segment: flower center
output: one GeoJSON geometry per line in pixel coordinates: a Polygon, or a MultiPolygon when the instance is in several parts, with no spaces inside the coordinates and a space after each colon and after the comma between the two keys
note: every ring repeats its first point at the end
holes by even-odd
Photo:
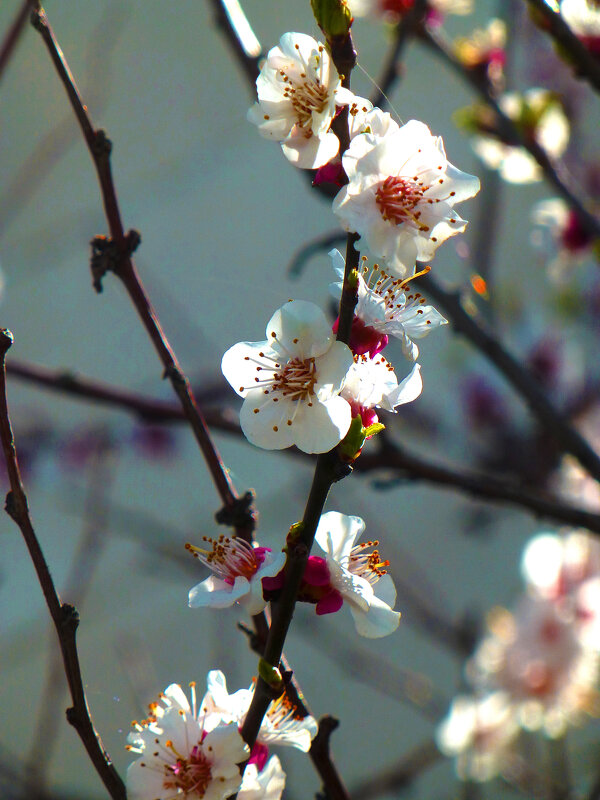
{"type": "Polygon", "coordinates": [[[223,533],[216,539],[203,536],[203,541],[210,545],[210,549],[197,547],[189,543],[185,545],[186,549],[192,553],[194,557],[199,559],[217,575],[229,584],[233,585],[236,577],[242,576],[250,580],[264,561],[266,548],[255,548],[244,540],[236,537],[227,537],[223,533]]]}
{"type": "Polygon", "coordinates": [[[319,72],[321,77],[307,78],[308,66],[301,57],[297,44],[298,57],[302,60],[304,69],[300,76],[301,82],[296,85],[283,69],[279,71],[285,85],[283,96],[290,101],[295,113],[297,125],[303,129],[306,138],[310,138],[312,134],[312,116],[315,111],[318,115],[323,112],[327,106],[328,100],[328,92],[322,81],[324,63],[321,54],[324,48],[319,46],[319,56],[314,56],[316,68],[319,72]]]}
{"type": "Polygon", "coordinates": [[[314,387],[317,381],[317,376],[315,368],[315,358],[309,358],[307,359],[291,358],[285,366],[282,372],[274,374],[273,379],[272,390],[280,392],[284,397],[290,400],[307,400],[310,396],[314,394],[314,387]]]}
{"type": "Polygon", "coordinates": [[[163,789],[183,793],[183,798],[203,798],[212,778],[211,763],[207,758],[200,746],[196,745],[192,748],[188,757],[183,756],[176,751],[170,739],[165,744],[176,756],[175,764],[164,764],[164,772],[163,789]]]}
{"type": "Polygon", "coordinates": [[[429,227],[420,222],[421,211],[415,209],[423,200],[425,192],[430,187],[425,187],[421,181],[405,178],[401,176],[388,176],[377,188],[375,196],[377,205],[384,220],[389,221],[396,225],[406,222],[411,222],[422,231],[428,231],[429,227]]]}
{"type": "Polygon", "coordinates": [[[365,552],[371,548],[375,548],[379,545],[379,540],[375,540],[358,544],[352,548],[349,558],[348,569],[350,572],[363,578],[372,584],[376,583],[383,575],[387,574],[385,567],[390,565],[389,560],[382,560],[379,552],[376,548],[370,552],[365,552]]]}

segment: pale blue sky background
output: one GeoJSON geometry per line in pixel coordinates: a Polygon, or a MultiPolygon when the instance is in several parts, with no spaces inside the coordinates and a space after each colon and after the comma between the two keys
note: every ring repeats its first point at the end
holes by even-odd
{"type": "MultiPolygon", "coordinates": [[[[46,10],[96,125],[105,127],[114,144],[113,168],[125,224],[142,232],[137,264],[167,333],[186,371],[196,380],[216,376],[223,351],[240,339],[261,340],[268,317],[289,297],[310,299],[326,307],[332,275],[327,257],[314,258],[299,281],[289,282],[285,268],[301,243],[336,226],[330,210],[284,160],[277,145],[262,140],[244,118],[250,99],[244,77],[230,58],[207,4],[198,0],[126,0],[122,2],[49,0],[46,10]]],[[[152,349],[119,284],[109,275],[99,296],[91,289],[88,242],[106,229],[95,174],[64,93],[40,39],[29,29],[0,85],[2,146],[0,150],[0,261],[7,280],[0,321],[16,335],[12,357],[68,370],[167,399],[172,395],[152,349]]],[[[166,548],[184,559],[183,542],[214,530],[212,516],[220,505],[189,432],[177,433],[178,458],[165,464],[145,461],[124,445],[116,458],[110,495],[110,531],[82,613],[79,646],[90,706],[106,746],[123,774],[130,759],[123,746],[130,721],[170,682],[204,681],[208,668],[224,668],[232,689],[247,685],[256,665],[234,623],[243,616],[235,610],[219,614],[187,609],[187,590],[204,575],[194,561],[177,568],[166,555],[157,559],[149,541],[164,532],[166,548]]],[[[398,634],[373,644],[357,640],[349,613],[317,620],[311,606],[299,607],[286,650],[316,716],[331,712],[342,722],[332,741],[337,761],[349,785],[388,764],[433,733],[433,725],[417,711],[385,695],[386,670],[378,665],[381,656],[403,669],[422,671],[448,700],[461,682],[461,664],[416,628],[406,611],[398,634]],[[363,686],[321,654],[317,636],[339,635],[370,652],[377,686],[363,686]]],[[[472,503],[452,494],[411,486],[377,494],[366,479],[355,477],[334,488],[327,508],[364,516],[369,536],[379,536],[397,582],[420,587],[451,617],[512,601],[520,586],[517,562],[523,543],[541,527],[529,515],[494,508],[494,536],[463,536],[460,531],[472,503]]],[[[9,519],[0,516],[0,620],[3,723],[0,727],[0,747],[17,758],[27,758],[40,704],[49,635],[47,613],[18,532],[9,519]]],[[[283,454],[258,451],[235,438],[215,436],[239,490],[254,487],[261,515],[260,542],[275,546],[290,524],[301,517],[312,468],[283,454]]],[[[64,580],[80,535],[87,475],[64,471],[56,452],[46,452],[26,488],[36,528],[59,588],[64,580]]],[[[401,119],[420,118],[444,139],[451,162],[478,175],[483,170],[450,119],[453,110],[469,101],[468,93],[420,48],[408,53],[405,81],[391,99],[401,119]]],[[[17,436],[37,426],[55,426],[57,440],[69,439],[77,428],[106,424],[118,442],[128,442],[133,424],[128,416],[12,383],[9,397],[17,436]]],[[[445,328],[423,342],[424,391],[419,402],[448,428],[462,429],[457,407],[458,369],[481,362],[445,328]]],[[[533,287],[540,285],[529,243],[529,207],[547,193],[541,185],[508,190],[497,264],[533,287]]],[[[288,29],[316,34],[308,0],[248,0],[245,6],[258,37],[267,49],[288,29]]],[[[73,731],[60,721],[51,784],[102,798],[103,791],[73,731]]],[[[377,76],[386,38],[380,25],[361,21],[354,28],[362,66],[377,76]]],[[[288,797],[307,799],[317,790],[317,780],[304,757],[284,750],[280,755],[290,776],[288,797]]],[[[410,797],[448,797],[452,766],[446,762],[431,771],[410,797]]],[[[468,275],[452,241],[435,258],[437,275],[459,282],[468,275]]],[[[533,301],[528,330],[510,340],[517,351],[548,313],[533,301]]],[[[453,458],[467,457],[465,442],[454,436],[443,455],[453,458]]],[[[0,30],[6,30],[17,2],[0,5],[0,30]]],[[[427,453],[432,446],[401,426],[398,431],[427,453]]],[[[369,94],[369,80],[357,70],[354,90],[369,94]]],[[[484,20],[493,3],[480,1],[474,19],[484,20]]],[[[472,201],[460,213],[475,220],[478,206],[472,201]]],[[[452,20],[452,30],[469,30],[471,22],[452,20]]]]}

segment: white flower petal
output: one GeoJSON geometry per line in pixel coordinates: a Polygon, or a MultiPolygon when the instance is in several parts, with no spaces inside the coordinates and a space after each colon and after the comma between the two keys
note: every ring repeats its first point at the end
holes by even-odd
{"type": "Polygon", "coordinates": [[[250,592],[250,583],[245,577],[241,576],[236,577],[235,582],[233,586],[224,581],[219,579],[214,576],[209,576],[207,579],[193,587],[189,592],[188,603],[189,607],[195,608],[207,606],[217,608],[224,608],[232,605],[250,592]]]}
{"type": "Polygon", "coordinates": [[[368,638],[379,638],[391,634],[397,629],[400,619],[400,613],[394,611],[385,603],[375,597],[373,597],[366,612],[354,604],[350,604],[350,609],[353,616],[357,632],[361,635],[368,638]]]}
{"type": "Polygon", "coordinates": [[[345,561],[349,558],[351,550],[358,536],[364,532],[366,523],[359,517],[346,515],[336,511],[330,511],[322,514],[318,524],[315,539],[319,546],[337,562],[345,561]]]}
{"type": "Polygon", "coordinates": [[[268,324],[266,330],[267,339],[270,343],[274,342],[288,353],[301,358],[306,358],[320,356],[328,350],[334,338],[331,330],[331,326],[321,309],[313,303],[300,300],[295,300],[287,303],[275,312],[268,324]]]}

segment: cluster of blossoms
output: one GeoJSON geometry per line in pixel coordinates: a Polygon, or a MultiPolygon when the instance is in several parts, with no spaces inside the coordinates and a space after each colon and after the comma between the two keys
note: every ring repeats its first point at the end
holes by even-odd
{"type": "Polygon", "coordinates": [[[457,757],[457,770],[461,777],[484,781],[500,773],[509,779],[523,774],[524,762],[519,753],[519,735],[522,730],[540,730],[550,737],[562,736],[569,725],[579,724],[589,715],[600,716],[600,698],[596,689],[599,672],[600,646],[600,544],[587,533],[567,531],[560,534],[539,534],[528,543],[522,558],[522,571],[527,591],[512,612],[496,608],[488,617],[489,633],[481,642],[467,668],[467,679],[474,693],[456,698],[447,717],[438,729],[438,744],[445,754],[457,757]]]}
{"type": "Polygon", "coordinates": [[[225,676],[219,671],[210,671],[207,680],[207,691],[199,708],[196,702],[195,683],[190,684],[192,701],[191,705],[180,686],[172,683],[149,708],[149,715],[144,721],[134,722],[127,749],[140,755],[127,769],[127,795],[130,800],[149,800],[154,797],[164,800],[223,800],[237,792],[239,800],[280,800],[285,784],[285,775],[277,756],[270,756],[270,746],[287,745],[307,753],[317,730],[317,722],[310,716],[301,716],[285,694],[271,704],[261,726],[256,742],[251,752],[239,733],[252,699],[254,687],[228,695],[225,676]],[[243,777],[238,766],[247,761],[243,777]]]}
{"type": "MultiPolygon", "coordinates": [[[[392,578],[385,569],[390,562],[381,560],[376,541],[355,543],[366,527],[361,518],[332,511],[322,515],[315,537],[325,556],[310,556],[298,600],[314,604],[318,615],[336,612],[346,603],[350,609],[359,634],[371,638],[377,638],[393,632],[398,626],[400,613],[393,611],[396,593],[392,578]]],[[[187,548],[214,573],[189,591],[189,603],[191,607],[227,608],[237,602],[251,614],[256,614],[264,609],[269,599],[276,596],[285,583],[285,553],[274,555],[268,548],[253,546],[238,538],[221,536],[216,540],[204,539],[211,547],[201,548],[187,543],[187,548]]]]}
{"type": "MultiPolygon", "coordinates": [[[[314,183],[332,182],[340,187],[332,208],[344,230],[360,235],[359,246],[380,261],[357,276],[359,300],[349,347],[337,341],[322,311],[310,302],[290,301],[273,315],[266,328],[266,341],[237,343],[223,355],[222,373],[244,401],[240,416],[241,429],[251,442],[263,448],[280,449],[294,445],[308,453],[327,452],[343,440],[357,416],[367,428],[376,420],[375,408],[393,409],[418,397],[422,388],[419,365],[399,383],[390,364],[380,353],[392,335],[402,339],[405,355],[414,361],[419,351],[413,341],[446,320],[419,295],[408,289],[417,262],[431,260],[441,242],[465,229],[466,223],[454,210],[454,204],[473,196],[479,190],[479,180],[456,169],[446,158],[441,138],[433,136],[425,124],[413,120],[402,126],[368,101],[344,89],[324,45],[303,34],[286,33],[268,55],[257,82],[258,101],[247,114],[263,136],[280,142],[285,158],[298,167],[318,170],[314,183]],[[340,157],[338,139],[331,126],[336,116],[348,106],[350,146],[340,157]]],[[[333,253],[334,267],[341,278],[344,270],[342,256],[333,253]]]]}

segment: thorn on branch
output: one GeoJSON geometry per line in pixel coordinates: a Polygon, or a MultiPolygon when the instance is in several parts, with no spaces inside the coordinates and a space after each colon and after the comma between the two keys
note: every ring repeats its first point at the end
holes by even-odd
{"type": "Polygon", "coordinates": [[[234,500],[232,504],[223,506],[215,515],[215,519],[218,524],[236,528],[243,528],[252,531],[256,525],[256,512],[253,506],[255,498],[255,494],[251,489],[242,496],[234,500]]]}
{"type": "MultiPolygon", "coordinates": [[[[141,235],[136,230],[130,230],[124,238],[123,244],[120,248],[115,241],[109,237],[101,235],[95,236],[90,243],[92,250],[91,261],[90,263],[94,288],[97,293],[102,293],[102,280],[106,273],[110,271],[118,273],[124,260],[129,259],[141,242],[141,235]]],[[[97,135],[104,132],[97,131],[97,135]]],[[[110,144],[109,140],[104,140],[110,144]]]]}
{"type": "Polygon", "coordinates": [[[79,715],[75,706],[69,706],[64,714],[67,718],[67,722],[71,725],[77,730],[79,723],[79,715]]]}

